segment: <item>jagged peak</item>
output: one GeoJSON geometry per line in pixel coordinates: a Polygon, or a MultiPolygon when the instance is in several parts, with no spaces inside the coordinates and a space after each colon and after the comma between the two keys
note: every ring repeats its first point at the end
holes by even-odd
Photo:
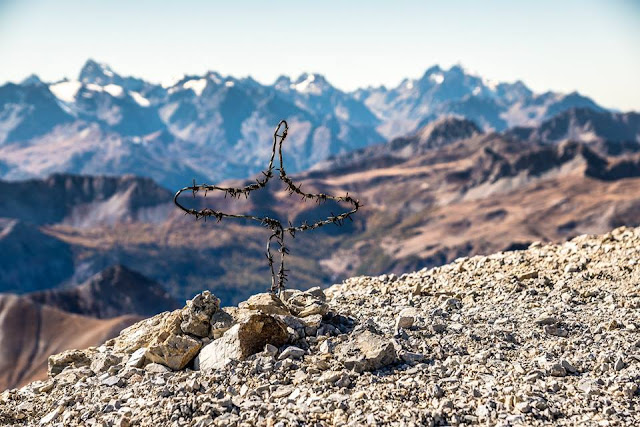
{"type": "Polygon", "coordinates": [[[88,59],[83,66],[80,72],[78,79],[80,82],[87,83],[91,83],[103,86],[108,84],[113,83],[121,78],[118,74],[114,72],[108,64],[98,62],[92,59],[88,59]]]}
{"type": "Polygon", "coordinates": [[[38,85],[43,84],[42,80],[35,74],[31,74],[20,82],[21,85],[38,85]]]}
{"type": "Polygon", "coordinates": [[[448,140],[455,140],[467,138],[484,133],[473,121],[456,116],[446,116],[437,119],[426,124],[417,131],[416,135],[421,143],[429,142],[436,138],[444,138],[448,140]]]}
{"type": "Polygon", "coordinates": [[[316,73],[307,73],[303,73],[295,80],[290,84],[290,88],[300,92],[319,95],[328,90],[333,89],[333,87],[326,79],[323,75],[316,73]]]}

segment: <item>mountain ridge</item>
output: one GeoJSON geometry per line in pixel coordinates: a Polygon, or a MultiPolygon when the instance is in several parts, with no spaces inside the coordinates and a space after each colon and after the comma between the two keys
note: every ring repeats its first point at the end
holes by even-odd
{"type": "Polygon", "coordinates": [[[589,99],[578,94],[534,93],[521,82],[493,84],[456,66],[447,70],[434,66],[418,79],[406,79],[397,87],[360,89],[347,93],[335,87],[323,75],[304,73],[296,78],[281,76],[272,84],[262,84],[249,77],[240,79],[211,71],[204,74],[187,76],[166,87],[135,77],[121,76],[107,65],[89,59],[76,79],[45,84],[34,78],[20,83],[0,86],[0,178],[15,180],[45,176],[55,172],[114,174],[132,173],[151,177],[166,187],[179,188],[191,179],[214,180],[246,177],[262,170],[268,158],[273,128],[283,117],[290,122],[288,156],[290,172],[300,172],[330,157],[408,134],[437,119],[452,115],[473,120],[481,129],[502,131],[515,125],[535,125],[559,112],[575,107],[587,107],[600,111],[606,111],[589,99]]]}

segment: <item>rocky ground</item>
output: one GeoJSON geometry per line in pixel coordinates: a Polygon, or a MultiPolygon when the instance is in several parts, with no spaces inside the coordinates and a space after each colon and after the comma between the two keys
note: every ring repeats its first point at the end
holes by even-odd
{"type": "Polygon", "coordinates": [[[442,267],[398,276],[356,277],[323,291],[289,292],[283,296],[284,303],[263,293],[233,308],[218,309],[218,299],[208,292],[199,295],[182,310],[164,313],[132,326],[101,347],[53,355],[49,362],[50,379],[0,394],[0,424],[7,425],[159,426],[258,425],[505,425],[640,425],[640,229],[620,228],[602,236],[582,236],[562,245],[532,245],[528,250],[462,259],[442,267]]]}

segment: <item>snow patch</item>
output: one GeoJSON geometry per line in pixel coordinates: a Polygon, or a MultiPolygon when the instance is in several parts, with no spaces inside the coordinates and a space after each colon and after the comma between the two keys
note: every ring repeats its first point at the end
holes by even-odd
{"type": "Polygon", "coordinates": [[[50,91],[60,100],[66,102],[73,102],[78,91],[82,85],[79,81],[65,81],[58,83],[54,84],[49,87],[50,91]]]}
{"type": "Polygon", "coordinates": [[[115,97],[122,97],[124,93],[124,91],[122,87],[118,85],[113,84],[109,84],[103,87],[104,91],[115,97]]]}
{"type": "Polygon", "coordinates": [[[150,105],[150,101],[137,92],[131,90],[130,94],[136,103],[143,107],[147,107],[150,105]]]}
{"type": "Polygon", "coordinates": [[[444,80],[445,78],[443,74],[441,73],[433,73],[435,74],[431,74],[429,77],[430,80],[437,84],[441,84],[444,80]]]}
{"type": "Polygon", "coordinates": [[[98,92],[103,92],[103,87],[96,84],[90,83],[86,85],[86,88],[91,91],[98,92]]]}
{"type": "Polygon", "coordinates": [[[236,84],[232,81],[226,81],[225,84],[226,87],[232,87],[236,84]]]}
{"type": "Polygon", "coordinates": [[[315,79],[315,75],[311,74],[306,77],[306,79],[298,83],[290,85],[290,87],[295,90],[299,92],[309,93],[312,94],[319,95],[322,93],[322,89],[316,84],[314,84],[315,79]]]}
{"type": "Polygon", "coordinates": [[[183,88],[193,90],[196,95],[200,96],[204,90],[207,84],[207,80],[203,78],[201,79],[196,79],[190,80],[184,83],[183,84],[183,88]]]}
{"type": "Polygon", "coordinates": [[[472,94],[475,96],[479,95],[481,92],[481,88],[478,86],[477,86],[473,89],[472,94]]]}
{"type": "Polygon", "coordinates": [[[492,91],[495,91],[499,83],[499,82],[494,80],[488,79],[483,79],[482,81],[485,86],[492,91]]]}

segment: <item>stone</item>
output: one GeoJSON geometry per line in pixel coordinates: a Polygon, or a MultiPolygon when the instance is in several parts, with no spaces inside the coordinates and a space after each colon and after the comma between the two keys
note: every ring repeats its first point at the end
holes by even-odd
{"type": "Polygon", "coordinates": [[[335,346],[332,340],[330,339],[326,339],[320,344],[319,349],[320,352],[329,354],[334,352],[333,351],[335,346]]]}
{"type": "Polygon", "coordinates": [[[259,311],[265,314],[276,315],[287,315],[291,314],[285,304],[276,296],[270,293],[261,293],[251,296],[247,301],[239,303],[238,308],[242,310],[259,311]]]}
{"type": "Polygon", "coordinates": [[[219,338],[203,347],[196,359],[194,367],[203,371],[208,371],[224,367],[232,360],[243,360],[250,356],[263,350],[268,343],[278,347],[286,342],[289,337],[286,326],[282,321],[273,316],[258,313],[250,316],[232,327],[219,338]]]}
{"type": "Polygon", "coordinates": [[[205,291],[195,296],[192,300],[188,301],[186,306],[182,309],[181,313],[182,321],[180,327],[183,332],[200,337],[204,337],[208,336],[211,325],[211,318],[215,312],[219,309],[220,300],[208,291],[205,291]]]}
{"type": "Polygon", "coordinates": [[[311,293],[307,292],[300,292],[295,294],[287,300],[287,305],[291,313],[296,316],[303,318],[310,316],[317,315],[323,316],[328,312],[329,308],[323,293],[320,295],[311,293]]]}
{"type": "Polygon", "coordinates": [[[137,350],[133,353],[131,355],[127,361],[126,364],[127,367],[141,368],[144,364],[146,359],[145,358],[147,351],[147,347],[142,347],[137,350]]]}
{"type": "Polygon", "coordinates": [[[143,347],[148,347],[152,341],[161,335],[165,337],[171,335],[182,334],[180,327],[182,321],[181,316],[181,310],[176,310],[172,312],[165,312],[139,322],[123,330],[113,341],[113,347],[116,352],[132,353],[143,347]]]}
{"type": "Polygon", "coordinates": [[[549,369],[549,374],[552,376],[558,377],[562,377],[566,376],[567,372],[563,365],[559,363],[554,363],[549,369]]]}
{"type": "Polygon", "coordinates": [[[403,329],[407,329],[412,327],[417,317],[418,313],[416,309],[411,307],[408,307],[400,311],[395,323],[396,330],[403,329]]]}
{"type": "Polygon", "coordinates": [[[298,359],[304,356],[306,352],[302,349],[298,347],[294,346],[290,346],[283,350],[282,352],[278,358],[279,360],[288,359],[298,359]]]}
{"type": "Polygon", "coordinates": [[[145,357],[152,362],[159,363],[175,370],[179,370],[185,367],[198,353],[202,345],[201,341],[186,335],[167,334],[158,336],[150,343],[145,357]]]}
{"type": "Polygon", "coordinates": [[[560,363],[565,370],[570,373],[577,373],[577,369],[567,360],[566,359],[562,359],[560,362],[560,363]]]}
{"type": "Polygon", "coordinates": [[[214,339],[220,338],[234,323],[234,319],[231,314],[227,313],[224,308],[215,312],[211,318],[210,321],[211,324],[209,336],[214,339]]]}
{"type": "Polygon", "coordinates": [[[328,383],[332,384],[337,382],[342,376],[342,372],[340,371],[328,371],[324,373],[323,373],[319,380],[322,382],[328,383]]]}
{"type": "Polygon", "coordinates": [[[264,350],[263,352],[267,355],[273,357],[275,357],[276,356],[278,352],[278,348],[275,346],[271,344],[267,343],[265,346],[264,350]]]}
{"type": "Polygon", "coordinates": [[[62,405],[58,406],[54,410],[50,412],[41,419],[39,423],[41,425],[46,425],[52,422],[64,411],[64,407],[62,405]]]}
{"type": "Polygon", "coordinates": [[[414,364],[422,362],[426,360],[426,356],[424,354],[404,351],[400,354],[400,358],[406,363],[410,364],[414,364]]]}
{"type": "Polygon", "coordinates": [[[518,281],[533,279],[538,277],[538,271],[534,270],[532,270],[517,276],[518,281]]]}
{"type": "Polygon", "coordinates": [[[112,353],[97,353],[93,358],[90,365],[91,370],[96,373],[100,373],[105,371],[112,366],[119,364],[122,360],[122,356],[117,355],[112,353]]]}
{"type": "Polygon", "coordinates": [[[123,384],[123,380],[119,377],[114,375],[113,376],[109,376],[101,381],[102,384],[108,386],[114,386],[123,384]]]}
{"type": "Polygon", "coordinates": [[[555,325],[545,325],[543,329],[546,334],[559,337],[563,337],[564,338],[568,336],[568,331],[565,329],[559,326],[555,325]]]}
{"type": "Polygon", "coordinates": [[[395,348],[392,342],[384,337],[367,330],[365,330],[352,336],[348,341],[340,344],[336,352],[340,361],[346,368],[359,372],[376,370],[394,363],[398,360],[395,348]]]}
{"type": "Polygon", "coordinates": [[[548,325],[552,325],[558,322],[558,319],[554,316],[544,314],[535,319],[535,324],[543,326],[548,325]]]}
{"type": "Polygon", "coordinates": [[[87,350],[68,350],[61,353],[53,355],[48,358],[48,373],[49,377],[54,377],[63,371],[67,367],[77,368],[80,367],[89,367],[91,364],[91,354],[94,352],[87,350]]]}
{"type": "Polygon", "coordinates": [[[163,365],[156,363],[151,363],[147,365],[146,365],[144,369],[146,371],[152,373],[162,373],[171,372],[171,369],[164,365],[163,365]]]}

